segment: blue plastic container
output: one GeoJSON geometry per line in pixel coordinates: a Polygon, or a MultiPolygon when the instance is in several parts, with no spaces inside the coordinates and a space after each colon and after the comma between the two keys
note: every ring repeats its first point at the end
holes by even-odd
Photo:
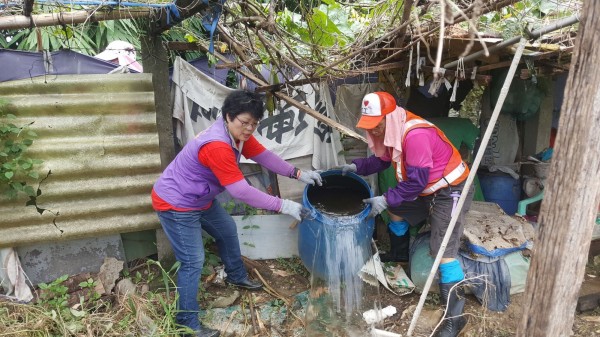
{"type": "MultiPolygon", "coordinates": [[[[319,191],[317,186],[306,185],[303,195],[303,205],[310,210],[312,215],[299,223],[298,243],[299,255],[304,265],[312,274],[325,279],[330,272],[340,273],[340,270],[329,271],[326,264],[326,243],[327,237],[325,229],[334,230],[343,223],[348,224],[348,220],[359,224],[354,236],[358,245],[370,245],[374,229],[374,217],[367,218],[372,206],[367,205],[357,214],[342,215],[344,221],[340,221],[339,217],[319,210],[312,204],[309,196],[319,191]]],[[[320,173],[324,180],[324,186],[330,187],[334,184],[340,184],[350,188],[351,193],[357,193],[363,198],[374,197],[369,185],[362,178],[355,174],[349,173],[342,177],[341,170],[330,170],[320,173]]],[[[364,255],[364,263],[371,256],[364,255]]],[[[340,193],[350,193],[346,190],[340,190],[340,193]]],[[[359,272],[357,270],[348,272],[359,272]]]]}
{"type": "Polygon", "coordinates": [[[521,186],[520,179],[515,179],[511,176],[502,172],[478,172],[478,175],[482,191],[485,201],[497,203],[504,211],[507,215],[514,215],[517,211],[521,193],[521,186]]]}

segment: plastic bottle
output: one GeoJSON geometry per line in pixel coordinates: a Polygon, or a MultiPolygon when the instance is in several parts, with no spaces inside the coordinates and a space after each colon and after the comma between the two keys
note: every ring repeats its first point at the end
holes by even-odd
{"type": "Polygon", "coordinates": [[[388,306],[388,307],[378,310],[372,309],[367,311],[363,313],[363,317],[367,324],[373,324],[379,322],[384,319],[393,315],[397,312],[395,307],[393,306],[388,306]]]}

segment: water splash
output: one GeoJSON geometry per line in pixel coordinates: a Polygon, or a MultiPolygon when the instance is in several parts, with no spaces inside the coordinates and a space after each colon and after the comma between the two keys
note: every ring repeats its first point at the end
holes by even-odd
{"type": "Polygon", "coordinates": [[[343,308],[348,318],[352,312],[360,309],[362,297],[362,282],[357,273],[365,263],[366,248],[359,244],[359,240],[355,237],[360,224],[356,222],[356,217],[339,217],[337,227],[329,226],[324,226],[325,244],[325,250],[326,264],[327,268],[330,272],[327,277],[328,279],[328,287],[331,293],[336,312],[340,313],[343,308]]]}
{"type": "Polygon", "coordinates": [[[340,216],[330,217],[317,233],[317,242],[323,243],[316,247],[315,259],[321,257],[325,261],[313,261],[313,263],[324,263],[327,271],[327,275],[319,275],[313,274],[311,282],[311,298],[307,312],[307,336],[315,337],[319,336],[365,336],[369,328],[362,319],[362,312],[379,306],[377,301],[378,287],[368,284],[361,279],[359,272],[371,255],[370,238],[360,237],[365,235],[359,226],[364,226],[360,217],[354,216],[340,216]]]}

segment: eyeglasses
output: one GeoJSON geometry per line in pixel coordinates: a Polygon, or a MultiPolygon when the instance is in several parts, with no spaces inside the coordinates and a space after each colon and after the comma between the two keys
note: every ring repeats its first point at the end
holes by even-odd
{"type": "Polygon", "coordinates": [[[255,129],[259,124],[259,122],[252,123],[244,121],[240,119],[236,116],[235,118],[241,123],[242,127],[246,128],[255,129]]]}

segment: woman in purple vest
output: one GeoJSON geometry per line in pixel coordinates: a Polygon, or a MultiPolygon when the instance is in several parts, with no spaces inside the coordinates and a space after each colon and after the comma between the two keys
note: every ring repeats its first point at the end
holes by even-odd
{"type": "Polygon", "coordinates": [[[249,185],[238,167],[241,154],[280,175],[297,179],[307,184],[322,184],[321,177],[317,172],[299,170],[262,146],[253,135],[264,113],[263,100],[258,94],[236,89],[226,97],[221,110],[223,115],[186,145],[164,171],[154,186],[152,193],[152,202],[165,232],[181,265],[178,271],[177,284],[179,296],[176,318],[178,324],[191,328],[196,336],[209,337],[220,335],[218,331],[202,326],[198,318],[199,305],[196,299],[205,256],[202,238],[202,229],[214,238],[227,275],[226,283],[239,287],[252,290],[262,289],[262,284],[249,279],[242,261],[235,221],[214,198],[225,189],[234,198],[254,207],[287,214],[299,220],[302,207],[299,203],[269,195],[249,185]]]}

